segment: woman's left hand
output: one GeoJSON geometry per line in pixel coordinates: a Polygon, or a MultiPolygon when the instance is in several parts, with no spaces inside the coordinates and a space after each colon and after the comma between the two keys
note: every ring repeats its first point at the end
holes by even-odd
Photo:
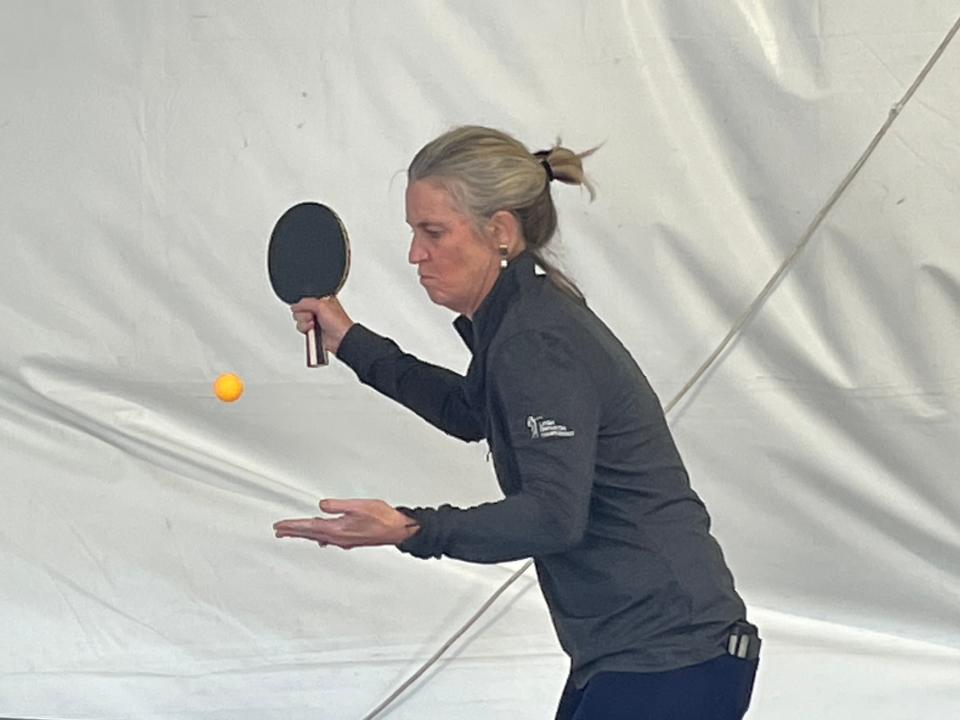
{"type": "Polygon", "coordinates": [[[418,529],[415,521],[381,500],[369,499],[325,499],[320,502],[320,508],[323,512],[338,515],[334,518],[309,518],[281,520],[273,525],[276,537],[296,537],[315,541],[322,545],[332,544],[345,549],[361,546],[398,545],[412,536],[418,529]]]}

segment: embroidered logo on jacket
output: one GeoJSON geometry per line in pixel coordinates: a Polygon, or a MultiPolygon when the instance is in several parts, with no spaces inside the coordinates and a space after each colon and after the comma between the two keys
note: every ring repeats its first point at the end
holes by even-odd
{"type": "Polygon", "coordinates": [[[575,431],[551,419],[545,419],[541,416],[529,416],[526,420],[526,424],[531,434],[532,439],[555,437],[571,437],[575,435],[575,431]]]}

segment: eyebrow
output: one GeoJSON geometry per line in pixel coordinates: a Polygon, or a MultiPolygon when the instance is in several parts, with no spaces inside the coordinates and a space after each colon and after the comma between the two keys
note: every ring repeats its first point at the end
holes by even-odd
{"type": "Polygon", "coordinates": [[[411,225],[408,219],[404,221],[410,226],[423,229],[429,226],[442,227],[440,228],[446,227],[446,224],[442,222],[433,220],[426,220],[416,223],[416,225],[411,225]]]}

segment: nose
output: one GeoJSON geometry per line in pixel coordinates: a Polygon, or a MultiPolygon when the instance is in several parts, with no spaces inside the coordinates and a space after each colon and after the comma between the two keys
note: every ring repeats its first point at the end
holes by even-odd
{"type": "Polygon", "coordinates": [[[426,251],[415,235],[411,240],[408,255],[408,261],[410,264],[417,265],[427,259],[428,256],[426,251]]]}

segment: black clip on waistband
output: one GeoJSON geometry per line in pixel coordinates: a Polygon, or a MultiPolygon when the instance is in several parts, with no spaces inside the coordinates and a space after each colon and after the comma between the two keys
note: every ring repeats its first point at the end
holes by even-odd
{"type": "Polygon", "coordinates": [[[751,626],[737,626],[729,637],[727,645],[727,651],[729,655],[748,660],[756,660],[759,656],[762,642],[757,633],[756,629],[751,626]]]}

